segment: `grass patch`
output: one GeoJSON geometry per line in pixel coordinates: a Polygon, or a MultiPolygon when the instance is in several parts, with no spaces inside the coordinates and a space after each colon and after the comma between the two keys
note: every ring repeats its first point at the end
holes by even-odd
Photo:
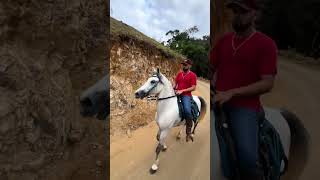
{"type": "Polygon", "coordinates": [[[130,26],[111,17],[110,18],[110,32],[112,36],[127,35],[125,36],[131,37],[136,39],[147,43],[152,45],[156,48],[176,58],[181,58],[181,59],[185,58],[184,56],[166,47],[160,43],[153,39],[147,36],[130,26]]]}

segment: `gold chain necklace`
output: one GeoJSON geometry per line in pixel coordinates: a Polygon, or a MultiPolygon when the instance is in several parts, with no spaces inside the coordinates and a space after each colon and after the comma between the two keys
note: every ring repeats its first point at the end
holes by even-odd
{"type": "Polygon", "coordinates": [[[183,79],[189,74],[190,70],[186,73],[187,74],[182,73],[182,77],[183,79]]]}
{"type": "Polygon", "coordinates": [[[232,42],[232,46],[234,53],[233,51],[233,56],[235,56],[237,52],[241,47],[242,46],[252,37],[253,37],[253,35],[257,32],[255,31],[246,39],[236,48],[235,47],[234,42],[235,34],[233,35],[232,42]]]}

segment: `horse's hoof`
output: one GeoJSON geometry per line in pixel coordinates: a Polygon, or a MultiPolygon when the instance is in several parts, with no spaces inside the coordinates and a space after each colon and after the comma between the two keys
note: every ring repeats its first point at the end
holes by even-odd
{"type": "Polygon", "coordinates": [[[181,136],[179,134],[176,138],[176,140],[180,140],[181,138],[181,136]]]}
{"type": "Polygon", "coordinates": [[[188,135],[186,138],[186,142],[190,141],[188,140],[190,139],[193,143],[194,139],[192,135],[188,135]]]}
{"type": "Polygon", "coordinates": [[[152,174],[156,173],[157,169],[158,171],[158,166],[155,164],[153,164],[150,170],[151,175],[152,174]]]}
{"type": "Polygon", "coordinates": [[[167,146],[165,144],[162,149],[163,152],[167,150],[167,146]]]}

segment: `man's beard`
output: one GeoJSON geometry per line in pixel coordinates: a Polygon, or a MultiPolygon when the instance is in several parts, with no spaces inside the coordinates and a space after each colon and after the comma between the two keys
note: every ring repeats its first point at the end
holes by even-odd
{"type": "Polygon", "coordinates": [[[183,70],[185,72],[187,72],[189,69],[190,68],[184,67],[183,70]]]}
{"type": "Polygon", "coordinates": [[[252,23],[242,24],[241,24],[240,20],[239,20],[236,18],[235,18],[232,23],[232,26],[235,32],[238,33],[242,33],[246,31],[250,28],[251,24],[252,23]]]}

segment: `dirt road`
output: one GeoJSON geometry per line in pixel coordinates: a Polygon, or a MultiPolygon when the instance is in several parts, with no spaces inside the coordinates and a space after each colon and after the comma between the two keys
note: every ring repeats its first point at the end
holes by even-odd
{"type": "MultiPolygon", "coordinates": [[[[319,169],[320,161],[320,144],[318,143],[320,138],[320,120],[319,116],[320,108],[320,67],[312,67],[304,66],[290,62],[284,58],[280,58],[279,65],[279,73],[276,81],[275,88],[271,93],[263,97],[263,104],[274,107],[285,107],[297,114],[297,115],[303,122],[311,137],[310,157],[304,172],[299,180],[319,179],[320,173],[319,169]]],[[[304,157],[304,154],[300,155],[304,157]]]]}
{"type": "MultiPolygon", "coordinates": [[[[210,128],[209,113],[207,113],[204,119],[198,126],[195,137],[195,142],[191,143],[185,143],[185,136],[178,141],[175,138],[179,128],[173,129],[169,135],[166,142],[168,147],[167,151],[160,154],[160,163],[158,172],[152,175],[148,172],[155,159],[156,138],[157,128],[155,121],[154,121],[147,126],[139,129],[132,133],[131,137],[111,137],[110,156],[110,180],[155,180],[159,179],[178,180],[206,180],[210,179],[210,128]]],[[[198,81],[197,91],[193,94],[200,95],[206,100],[208,107],[207,112],[209,112],[209,84],[201,81],[198,81]]]]}

